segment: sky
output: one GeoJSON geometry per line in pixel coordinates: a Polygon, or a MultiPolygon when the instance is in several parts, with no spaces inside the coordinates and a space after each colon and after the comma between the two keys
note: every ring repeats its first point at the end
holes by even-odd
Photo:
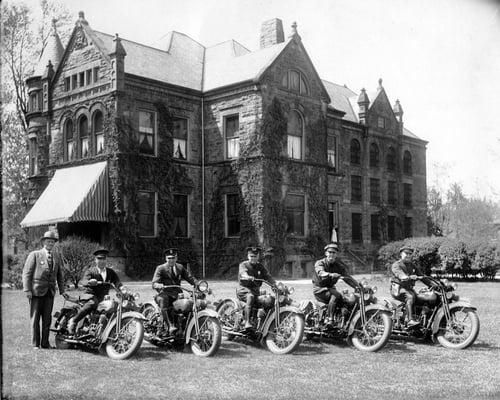
{"type": "MultiPolygon", "coordinates": [[[[282,19],[286,37],[291,31],[291,24],[295,21],[304,46],[321,78],[347,86],[358,93],[362,87],[374,92],[380,77],[392,105],[398,98],[403,106],[405,127],[427,142],[427,185],[436,187],[444,193],[451,183],[460,183],[467,195],[500,202],[500,129],[498,121],[500,114],[500,2],[480,0],[191,0],[65,0],[64,4],[78,19],[78,11],[84,11],[85,17],[93,29],[152,46],[158,46],[165,34],[173,30],[186,34],[206,47],[231,39],[238,41],[250,50],[258,50],[261,23],[274,17],[282,19]]],[[[36,0],[27,0],[26,4],[36,4],[36,0]]]]}

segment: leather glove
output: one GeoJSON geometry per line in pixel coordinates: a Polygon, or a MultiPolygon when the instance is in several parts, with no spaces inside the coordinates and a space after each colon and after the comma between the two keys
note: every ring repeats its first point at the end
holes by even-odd
{"type": "Polygon", "coordinates": [[[331,273],[330,276],[334,279],[338,279],[342,276],[340,274],[336,273],[331,273]]]}
{"type": "Polygon", "coordinates": [[[96,286],[98,285],[98,281],[95,279],[91,279],[88,281],[88,285],[91,286],[96,286]]]}
{"type": "Polygon", "coordinates": [[[417,280],[418,279],[417,275],[411,275],[408,277],[412,280],[417,280]]]}
{"type": "Polygon", "coordinates": [[[248,276],[248,280],[250,281],[254,281],[255,279],[256,278],[252,276],[248,276]]]}

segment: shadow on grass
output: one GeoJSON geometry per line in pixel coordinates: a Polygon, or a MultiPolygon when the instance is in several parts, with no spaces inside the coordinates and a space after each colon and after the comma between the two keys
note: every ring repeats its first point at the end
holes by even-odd
{"type": "Polygon", "coordinates": [[[498,351],[500,350],[500,346],[486,342],[476,342],[467,349],[465,350],[488,351],[496,350],[498,351]]]}

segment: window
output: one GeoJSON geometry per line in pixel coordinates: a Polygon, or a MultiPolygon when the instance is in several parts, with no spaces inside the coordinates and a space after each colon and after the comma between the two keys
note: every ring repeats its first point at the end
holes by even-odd
{"type": "Polygon", "coordinates": [[[303,195],[288,194],[285,199],[285,212],[287,223],[287,233],[294,235],[303,236],[305,232],[304,230],[305,222],[304,224],[305,208],[305,199],[303,195]]]}
{"type": "Polygon", "coordinates": [[[240,199],[238,194],[226,194],[225,210],[226,222],[225,226],[226,232],[226,237],[236,237],[240,235],[240,199]]]}
{"type": "Polygon", "coordinates": [[[380,239],[380,219],[378,214],[372,214],[371,217],[371,240],[374,241],[379,241],[380,239]]]}
{"type": "Polygon", "coordinates": [[[351,175],[351,201],[354,202],[361,202],[362,200],[362,177],[360,176],[355,175],[351,175]]]}
{"type": "Polygon", "coordinates": [[[352,213],[352,241],[355,242],[362,242],[363,238],[362,237],[362,214],[360,213],[352,213]]]}
{"type": "Polygon", "coordinates": [[[298,92],[302,94],[309,94],[308,88],[307,81],[302,73],[298,71],[294,70],[288,70],[284,75],[282,81],[282,86],[290,90],[298,92]]]}
{"type": "Polygon", "coordinates": [[[156,236],[156,193],[151,191],[138,191],[138,224],[139,236],[148,237],[152,237],[156,236]]]}
{"type": "Polygon", "coordinates": [[[377,127],[383,129],[385,128],[385,118],[380,116],[377,119],[377,127]]]}
{"type": "Polygon", "coordinates": [[[75,73],[74,76],[73,74],[71,78],[72,80],[72,84],[71,89],[74,90],[77,88],[77,76],[75,73]]]}
{"type": "Polygon", "coordinates": [[[225,135],[226,143],[226,159],[237,158],[239,155],[239,115],[233,115],[225,117],[224,122],[225,135]]]}
{"type": "Polygon", "coordinates": [[[336,157],[337,141],[336,136],[332,134],[328,134],[327,141],[328,155],[327,153],[328,159],[328,165],[331,167],[336,168],[336,157]]]}
{"type": "Polygon", "coordinates": [[[393,241],[396,240],[396,217],[394,216],[388,216],[387,219],[387,229],[388,239],[389,241],[393,241]]]}
{"type": "Polygon", "coordinates": [[[407,238],[408,238],[413,236],[412,229],[412,218],[410,217],[405,217],[404,220],[404,237],[407,238]]]}
{"type": "Polygon", "coordinates": [[[139,152],[143,154],[156,155],[156,146],[155,123],[155,116],[154,112],[144,111],[139,111],[139,152]]]}
{"type": "Polygon", "coordinates": [[[370,178],[370,203],[373,204],[380,204],[381,199],[380,194],[380,179],[372,178],[370,178]]]}
{"type": "Polygon", "coordinates": [[[173,223],[173,235],[176,237],[188,237],[188,195],[184,195],[174,194],[173,199],[173,216],[174,214],[173,223]]]}
{"type": "Polygon", "coordinates": [[[370,146],[370,167],[377,167],[379,166],[380,158],[380,153],[377,144],[373,143],[370,146]]]}
{"type": "Polygon", "coordinates": [[[387,200],[389,205],[396,205],[397,201],[396,190],[396,182],[394,181],[388,181],[388,196],[387,200]]]}
{"type": "Polygon", "coordinates": [[[94,115],[94,121],[93,125],[95,138],[95,154],[100,154],[104,152],[104,138],[103,119],[103,115],[101,111],[97,111],[94,115]]]}
{"type": "Polygon", "coordinates": [[[65,124],[64,125],[65,147],[65,159],[68,161],[73,160],[76,158],[76,154],[74,142],[73,123],[71,120],[67,120],[65,124]]]}
{"type": "Polygon", "coordinates": [[[393,147],[389,147],[387,154],[387,170],[391,171],[395,171],[396,169],[396,153],[393,147]]]}
{"type": "Polygon", "coordinates": [[[64,82],[64,90],[66,91],[70,91],[71,89],[71,77],[65,77],[64,82]]]}
{"type": "Polygon", "coordinates": [[[29,140],[29,169],[30,175],[36,175],[38,172],[38,145],[36,137],[29,140]]]}
{"type": "Polygon", "coordinates": [[[187,160],[187,119],[181,118],[175,118],[173,121],[173,157],[177,159],[183,160],[187,160]]]}
{"type": "Polygon", "coordinates": [[[90,69],[88,70],[86,70],[86,84],[89,85],[92,83],[92,70],[90,69]]]}
{"type": "Polygon", "coordinates": [[[332,242],[338,242],[339,238],[338,237],[338,203],[336,202],[328,202],[328,228],[329,226],[328,236],[332,242]],[[333,231],[335,228],[335,238],[333,232],[333,231]]]}
{"type": "Polygon", "coordinates": [[[32,112],[39,111],[39,104],[38,93],[36,92],[29,94],[29,98],[28,109],[32,112]]]}
{"type": "Polygon", "coordinates": [[[302,118],[298,112],[294,110],[292,110],[289,115],[287,126],[287,154],[289,158],[294,159],[302,159],[302,150],[303,128],[303,123],[302,118]]]}
{"type": "Polygon", "coordinates": [[[99,67],[94,67],[93,70],[93,82],[95,83],[99,81],[99,67]]]}
{"type": "Polygon", "coordinates": [[[89,156],[89,141],[88,126],[88,122],[87,117],[83,116],[79,118],[78,127],[79,131],[80,145],[81,157],[84,158],[89,156]]]}
{"type": "Polygon", "coordinates": [[[403,172],[408,175],[412,175],[412,157],[410,152],[409,151],[405,151],[403,157],[403,172]]]}
{"type": "Polygon", "coordinates": [[[85,84],[85,74],[84,72],[80,72],[79,75],[79,87],[83,87],[85,84]]]}
{"type": "Polygon", "coordinates": [[[404,183],[403,186],[403,203],[405,207],[412,207],[412,184],[406,183],[404,183]]]}
{"type": "Polygon", "coordinates": [[[361,149],[359,141],[355,139],[353,139],[352,141],[351,139],[350,150],[350,160],[351,164],[361,164],[361,149]]]}

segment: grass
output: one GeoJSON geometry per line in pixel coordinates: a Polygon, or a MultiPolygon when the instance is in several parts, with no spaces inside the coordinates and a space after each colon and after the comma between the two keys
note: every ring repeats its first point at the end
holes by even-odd
{"type": "MultiPolygon", "coordinates": [[[[481,323],[481,331],[475,344],[467,350],[455,351],[431,344],[412,341],[390,341],[386,348],[377,353],[363,353],[343,343],[304,342],[293,355],[276,356],[259,346],[239,341],[234,342],[223,340],[220,350],[213,358],[199,358],[188,352],[178,352],[156,348],[145,342],[136,356],[127,361],[113,361],[102,355],[78,350],[31,350],[27,301],[21,291],[2,290],[2,331],[3,335],[2,398],[15,399],[222,399],[295,399],[325,398],[330,399],[489,399],[500,398],[500,320],[499,316],[500,292],[498,284],[491,282],[469,283],[459,283],[458,294],[471,299],[477,307],[481,323]]],[[[236,286],[234,282],[213,282],[215,298],[232,297],[236,286]]],[[[309,282],[294,282],[296,300],[311,298],[311,286],[309,282]]],[[[148,283],[140,285],[129,284],[130,289],[140,291],[144,300],[150,300],[153,294],[148,283]]],[[[379,297],[387,295],[387,280],[379,278],[375,282],[379,287],[379,297]]],[[[61,306],[63,300],[57,296],[54,310],[61,306]]]]}

